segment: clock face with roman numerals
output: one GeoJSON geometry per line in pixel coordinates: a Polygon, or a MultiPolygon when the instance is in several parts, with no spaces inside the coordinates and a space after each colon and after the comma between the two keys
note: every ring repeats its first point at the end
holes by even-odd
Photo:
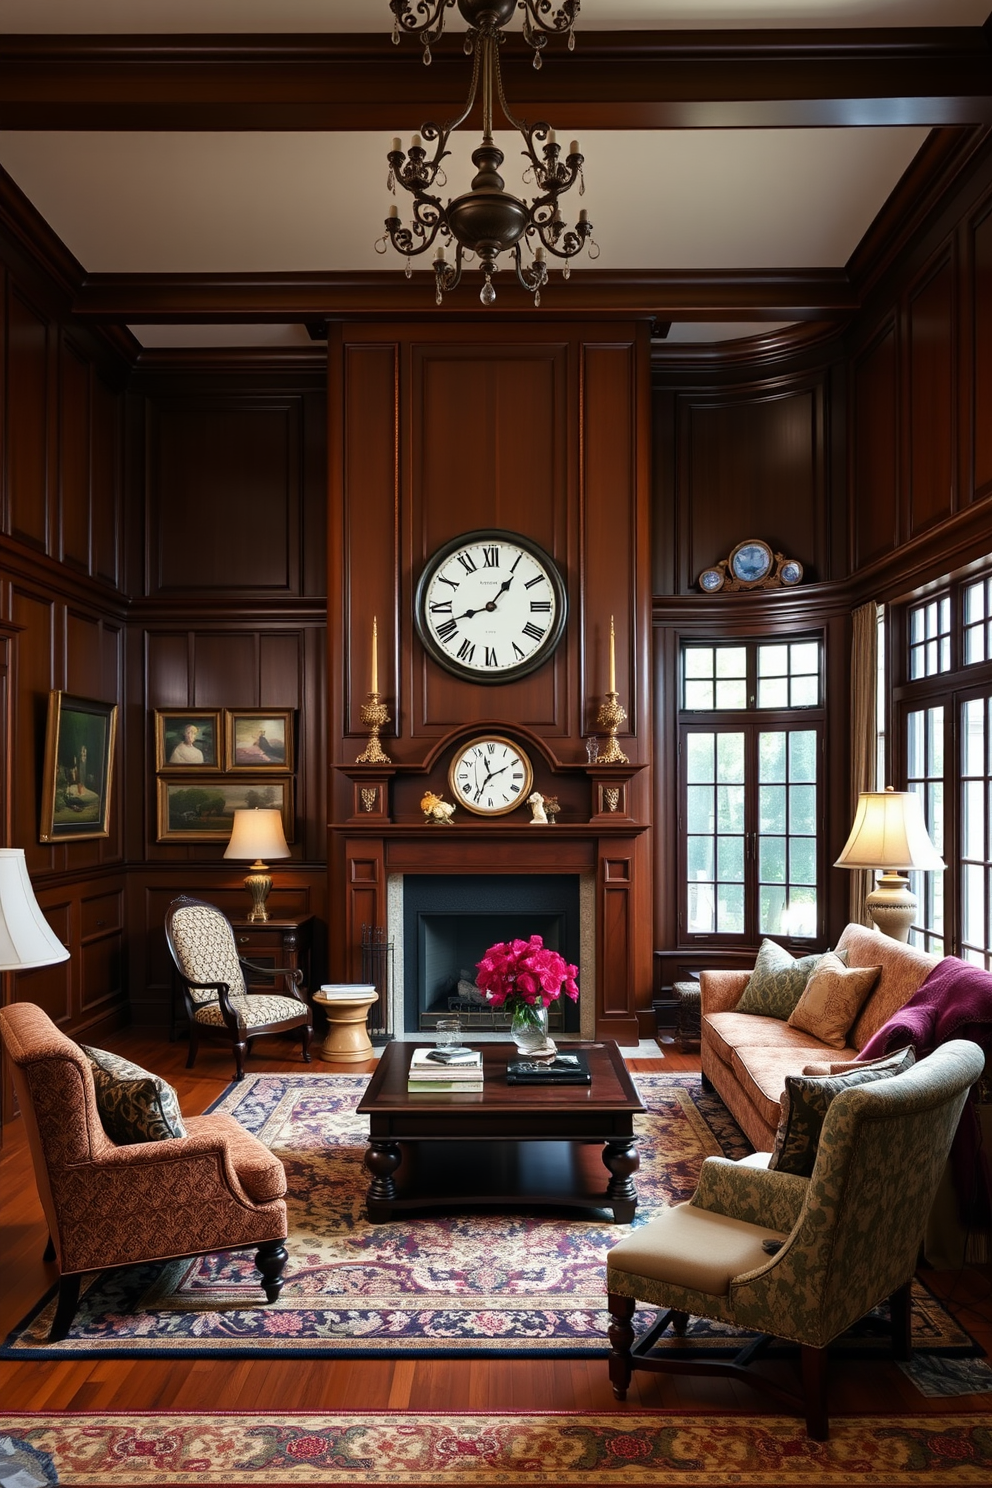
{"type": "Polygon", "coordinates": [[[486,529],[468,533],[446,544],[429,560],[417,587],[415,619],[419,637],[433,658],[452,673],[471,680],[498,683],[512,680],[537,668],[550,656],[562,636],[567,614],[566,588],[556,564],[539,546],[528,539],[506,531],[486,529]]]}
{"type": "Polygon", "coordinates": [[[527,800],[533,781],[532,767],[526,753],[509,738],[487,734],[469,741],[454,754],[449,770],[449,786],[454,802],[474,813],[487,816],[498,816],[508,813],[527,800]]]}

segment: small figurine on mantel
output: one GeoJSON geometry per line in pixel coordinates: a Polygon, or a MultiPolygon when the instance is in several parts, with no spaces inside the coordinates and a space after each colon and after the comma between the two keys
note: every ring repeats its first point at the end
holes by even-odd
{"type": "Polygon", "coordinates": [[[557,796],[549,796],[545,795],[543,804],[545,813],[548,819],[549,825],[556,825],[556,819],[560,811],[560,804],[557,796]]]}
{"type": "Polygon", "coordinates": [[[534,791],[527,799],[527,804],[531,805],[532,813],[531,825],[548,825],[548,819],[545,809],[545,798],[540,792],[534,791]]]}
{"type": "Polygon", "coordinates": [[[432,824],[441,824],[450,825],[452,816],[454,812],[454,805],[445,801],[438,795],[431,791],[427,791],[419,802],[424,815],[425,822],[432,824]]]}

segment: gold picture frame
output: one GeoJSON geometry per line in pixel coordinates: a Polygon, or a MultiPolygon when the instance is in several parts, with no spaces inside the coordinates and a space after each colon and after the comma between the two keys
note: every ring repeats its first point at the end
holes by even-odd
{"type": "Polygon", "coordinates": [[[118,709],[117,705],[53,690],[49,693],[39,836],[41,843],[69,842],[108,836],[118,709]]]}
{"type": "Polygon", "coordinates": [[[203,779],[157,778],[157,842],[226,842],[231,835],[235,810],[255,807],[280,809],[286,842],[294,842],[294,777],[287,776],[246,779],[242,777],[213,776],[203,779]]]}
{"type": "Polygon", "coordinates": [[[292,773],[294,766],[294,710],[277,708],[225,709],[226,770],[230,773],[250,772],[292,773]]]}
{"type": "Polygon", "coordinates": [[[219,773],[223,771],[224,755],[224,733],[221,709],[155,709],[156,771],[175,771],[183,773],[219,773]]]}

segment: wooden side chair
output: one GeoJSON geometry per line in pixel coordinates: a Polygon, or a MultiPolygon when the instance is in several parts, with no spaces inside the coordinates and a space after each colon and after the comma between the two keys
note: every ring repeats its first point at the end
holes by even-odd
{"type": "MultiPolygon", "coordinates": [[[[179,1120],[180,1135],[157,1138],[135,1130],[124,1143],[109,1136],[101,1118],[91,1061],[86,1052],[60,1031],[41,1008],[29,1003],[16,1003],[0,1011],[0,1034],[12,1064],[14,1084],[27,1132],[39,1193],[51,1235],[44,1259],[59,1263],[59,1296],[48,1341],[66,1338],[78,1305],[81,1277],[88,1272],[149,1261],[253,1248],[266,1300],[274,1302],[281,1291],[287,1230],[286,1175],[280,1160],[230,1116],[218,1113],[179,1120]]],[[[118,1060],[140,1076],[147,1073],[118,1060]]]]}
{"type": "Polygon", "coordinates": [[[927,1219],[969,1089],[982,1074],[985,1056],[977,1044],[962,1040],[947,1043],[903,1073],[840,1091],[826,1110],[811,1176],[766,1168],[759,1154],[739,1162],[707,1158],[694,1196],[624,1238],[608,1255],[610,1376],[616,1398],[624,1399],[634,1369],[690,1374],[720,1374],[746,1382],[805,1415],[809,1436],[827,1438],[826,1347],[878,1304],[891,1300],[896,1356],[909,1358],[910,1288],[927,1219]],[[694,1314],[758,1333],[732,1361],[679,1358],[679,1348],[650,1352],[669,1323],[681,1335],[694,1314]],[[747,1367],[774,1337],[800,1345],[803,1396],[747,1367]],[[656,1322],[636,1344],[632,1321],[637,1299],[660,1309],[656,1322]]]}
{"type": "Polygon", "coordinates": [[[244,1062],[252,1040],[262,1035],[301,1028],[303,1062],[311,1063],[310,1045],[313,1029],[311,1011],[301,992],[302,971],[298,969],[261,967],[244,960],[238,956],[233,930],[226,916],[214,905],[181,895],[168,906],[165,919],[165,935],[178,975],[189,1023],[189,1054],[186,1068],[194,1066],[201,1034],[222,1038],[233,1045],[237,1081],[244,1078],[244,1062]],[[250,988],[244,973],[285,978],[284,990],[278,993],[250,988]]]}

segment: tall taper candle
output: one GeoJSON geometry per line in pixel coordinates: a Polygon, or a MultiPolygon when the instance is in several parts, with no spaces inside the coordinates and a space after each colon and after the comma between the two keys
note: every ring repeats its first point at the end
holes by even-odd
{"type": "Polygon", "coordinates": [[[378,693],[378,667],[377,644],[377,616],[373,620],[372,645],[371,691],[374,695],[378,693]]]}
{"type": "Polygon", "coordinates": [[[608,690],[611,694],[616,692],[615,655],[615,641],[614,618],[611,614],[610,646],[609,667],[609,686],[608,690]]]}

